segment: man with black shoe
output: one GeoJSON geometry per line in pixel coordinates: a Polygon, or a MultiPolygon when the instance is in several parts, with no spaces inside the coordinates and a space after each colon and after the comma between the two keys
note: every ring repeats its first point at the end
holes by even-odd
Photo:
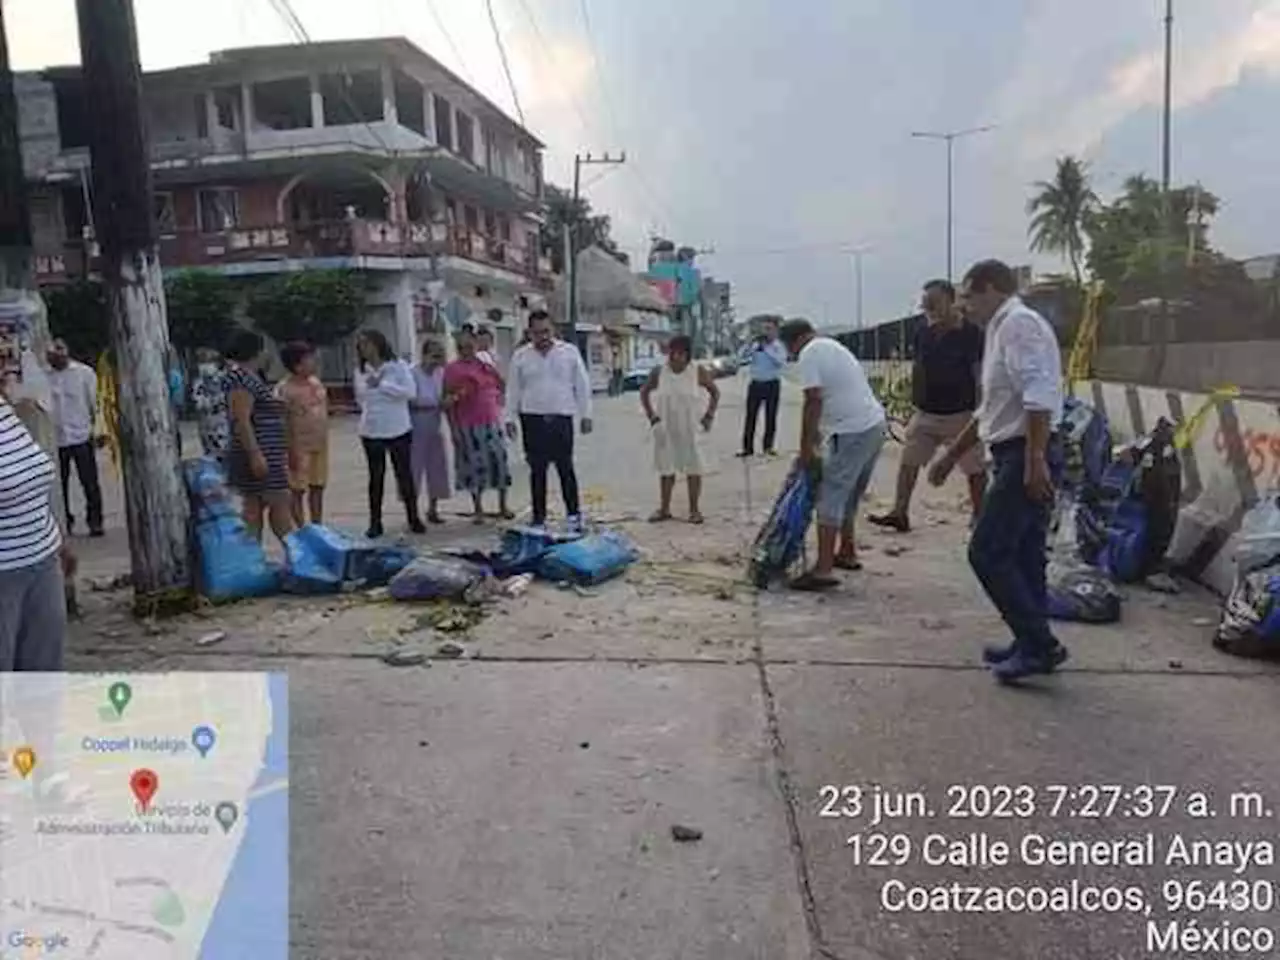
{"type": "Polygon", "coordinates": [[[97,460],[97,450],[93,435],[97,406],[98,377],[92,368],[71,358],[65,341],[57,338],[49,349],[47,356],[51,369],[49,374],[58,444],[58,455],[68,534],[72,531],[75,523],[70,504],[70,476],[73,463],[83,491],[90,535],[96,537],[103,536],[103,505],[97,460]]]}
{"type": "Polygon", "coordinates": [[[929,482],[940,487],[962,456],[980,441],[988,446],[993,462],[993,475],[968,547],[969,563],[1013,635],[1012,645],[985,649],[984,658],[997,678],[1004,683],[1051,672],[1067,659],[1067,652],[1051,632],[1047,615],[1047,538],[1054,495],[1050,464],[1060,464],[1060,448],[1052,433],[1061,418],[1063,403],[1061,357],[1056,335],[1047,321],[1018,298],[1016,276],[1008,265],[990,259],[974,265],[966,274],[962,294],[968,319],[985,328],[980,403],[973,419],[929,471],[929,482]]]}
{"type": "Polygon", "coordinates": [[[766,320],[750,354],[749,366],[750,382],[748,390],[742,449],[738,457],[747,458],[753,456],[756,426],[761,408],[765,411],[765,424],[763,442],[765,453],[775,455],[775,439],[780,397],[782,372],[787,362],[787,352],[779,341],[777,324],[772,320],[766,320]]]}
{"type": "MultiPolygon", "coordinates": [[[[888,513],[867,517],[872,524],[905,533],[910,530],[909,507],[920,470],[926,468],[938,450],[956,438],[972,419],[977,402],[984,333],[956,310],[954,286],[946,280],[933,280],[924,285],[921,304],[927,323],[916,335],[913,354],[912,389],[915,411],[908,425],[898,473],[894,506],[888,513]]],[[[980,451],[976,446],[965,453],[958,464],[967,478],[974,523],[982,502],[986,485],[986,474],[980,451]]]]}

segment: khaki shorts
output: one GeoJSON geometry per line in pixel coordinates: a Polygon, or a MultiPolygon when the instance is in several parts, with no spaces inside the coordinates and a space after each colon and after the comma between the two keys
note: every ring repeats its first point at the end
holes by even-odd
{"type": "Polygon", "coordinates": [[[296,453],[290,452],[289,459],[289,488],[296,492],[302,492],[312,488],[322,488],[327,486],[328,468],[328,454],[327,447],[319,450],[296,453]]]}
{"type": "MultiPolygon", "coordinates": [[[[903,466],[921,469],[930,464],[939,448],[951,441],[962,432],[972,418],[972,414],[967,412],[943,415],[916,411],[908,425],[901,462],[903,466]]],[[[981,445],[976,443],[960,459],[957,465],[967,477],[983,473],[985,469],[980,453],[981,445]]]]}

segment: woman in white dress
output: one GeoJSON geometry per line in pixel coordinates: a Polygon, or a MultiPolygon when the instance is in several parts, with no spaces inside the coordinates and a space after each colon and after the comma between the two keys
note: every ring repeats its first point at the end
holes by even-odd
{"type": "Polygon", "coordinates": [[[671,504],[677,474],[684,473],[687,480],[691,523],[700,524],[704,522],[699,506],[704,466],[699,433],[710,431],[719,401],[719,391],[710,374],[692,362],[692,343],[689,337],[681,335],[672,338],[667,345],[667,363],[653,369],[640,392],[641,404],[653,428],[655,467],[660,479],[660,507],[650,518],[653,523],[672,519],[671,504]],[[704,392],[709,398],[704,410],[703,403],[704,392]]]}

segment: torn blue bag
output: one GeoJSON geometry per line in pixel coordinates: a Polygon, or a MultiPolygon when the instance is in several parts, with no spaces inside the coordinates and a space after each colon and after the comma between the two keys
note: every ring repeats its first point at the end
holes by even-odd
{"type": "Polygon", "coordinates": [[[588,585],[599,584],[621,574],[640,557],[633,543],[622,534],[612,531],[605,531],[555,545],[545,552],[537,564],[536,575],[547,580],[588,585]]]}
{"type": "Polygon", "coordinates": [[[800,559],[815,506],[818,472],[795,466],[790,472],[766,522],[758,533],[753,545],[749,568],[750,579],[755,586],[763,590],[774,580],[783,578],[791,566],[800,559]]]}
{"type": "Polygon", "coordinates": [[[285,589],[290,593],[318,594],[339,592],[346,583],[365,587],[378,587],[386,584],[416,557],[416,551],[406,546],[378,544],[362,538],[354,538],[327,526],[311,524],[291,533],[285,540],[290,569],[285,579],[285,589]]]}
{"type": "Polygon", "coordinates": [[[261,544],[248,534],[243,521],[234,516],[220,516],[197,524],[196,534],[201,594],[214,602],[223,602],[270,595],[279,591],[281,584],[280,569],[268,560],[261,544]]]}

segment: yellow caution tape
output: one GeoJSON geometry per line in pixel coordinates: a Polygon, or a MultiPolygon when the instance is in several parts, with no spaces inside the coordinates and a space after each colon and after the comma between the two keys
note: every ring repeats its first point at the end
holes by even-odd
{"type": "Polygon", "coordinates": [[[1205,424],[1210,410],[1225,401],[1238,397],[1240,393],[1238,386],[1226,385],[1214,389],[1195,412],[1180,424],[1174,436],[1174,444],[1177,449],[1185,449],[1189,447],[1205,424]]]}
{"type": "Polygon", "coordinates": [[[113,468],[119,475],[120,467],[120,457],[118,387],[114,371],[105,352],[97,362],[98,394],[98,411],[96,429],[98,435],[102,437],[109,453],[113,468]]]}
{"type": "Polygon", "coordinates": [[[1066,381],[1067,392],[1071,393],[1076,382],[1089,379],[1091,372],[1093,356],[1097,345],[1097,338],[1100,315],[1100,305],[1104,287],[1101,282],[1094,282],[1085,290],[1082,316],[1067,364],[1066,381]]]}

